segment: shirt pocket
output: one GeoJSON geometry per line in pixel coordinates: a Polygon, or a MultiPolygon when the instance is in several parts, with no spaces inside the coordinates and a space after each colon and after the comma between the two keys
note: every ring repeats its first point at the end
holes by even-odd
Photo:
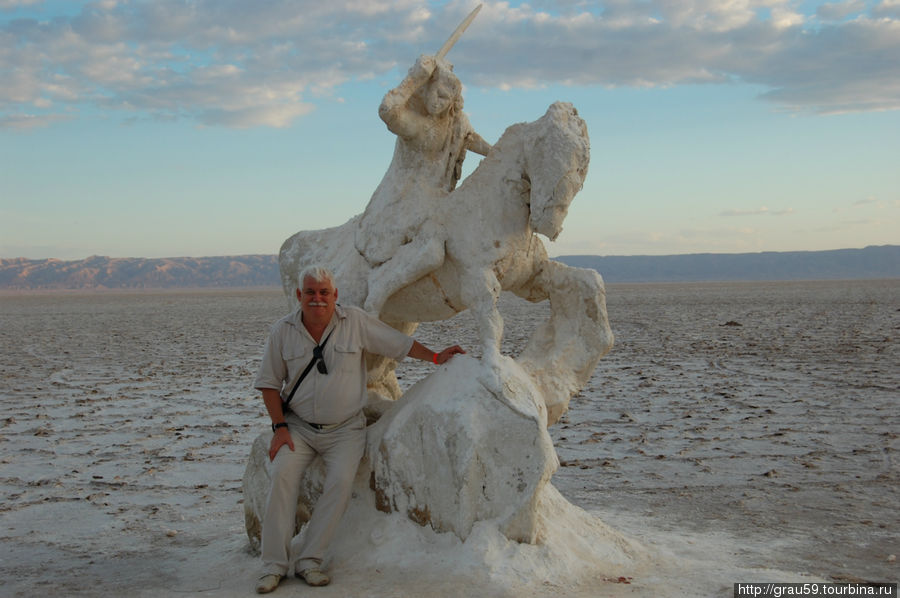
{"type": "Polygon", "coordinates": [[[312,357],[312,351],[299,347],[285,347],[282,352],[282,357],[287,367],[288,384],[292,384],[298,377],[312,357]]]}
{"type": "Polygon", "coordinates": [[[334,348],[335,370],[346,373],[354,373],[359,371],[362,358],[362,351],[361,347],[345,344],[336,344],[334,348]]]}

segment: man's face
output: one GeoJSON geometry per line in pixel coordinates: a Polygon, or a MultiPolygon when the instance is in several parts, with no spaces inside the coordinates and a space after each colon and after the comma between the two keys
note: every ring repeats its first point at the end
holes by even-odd
{"type": "Polygon", "coordinates": [[[329,281],[318,281],[310,277],[306,277],[300,289],[297,290],[297,296],[300,303],[304,321],[310,324],[327,324],[333,315],[338,295],[337,291],[329,281]]]}

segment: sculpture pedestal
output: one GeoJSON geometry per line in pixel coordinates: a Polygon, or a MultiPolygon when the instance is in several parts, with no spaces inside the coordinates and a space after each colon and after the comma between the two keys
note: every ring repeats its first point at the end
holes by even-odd
{"type": "MultiPolygon", "coordinates": [[[[367,458],[361,462],[350,507],[332,548],[337,560],[383,567],[397,553],[397,542],[408,543],[406,559],[416,559],[418,541],[465,552],[469,559],[525,559],[523,567],[554,570],[565,576],[630,575],[644,551],[639,546],[569,502],[548,482],[559,464],[547,429],[545,404],[527,373],[509,357],[499,364],[503,390],[499,398],[487,390],[478,379],[486,372],[480,361],[467,356],[457,356],[408,390],[377,423],[369,427],[367,458]]],[[[271,433],[264,433],[255,441],[244,477],[245,510],[248,534],[253,542],[257,537],[268,485],[266,452],[271,433]]],[[[323,475],[318,459],[304,478],[297,519],[299,529],[316,500],[323,475]]]]}
{"type": "Polygon", "coordinates": [[[368,453],[373,473],[373,486],[379,511],[406,513],[412,520],[440,532],[451,532],[464,541],[477,521],[494,520],[509,539],[533,544],[538,539],[537,498],[559,464],[547,428],[545,405],[529,376],[510,358],[501,358],[502,397],[493,396],[478,379],[486,373],[480,361],[467,356],[457,356],[415,385],[369,430],[368,453]]]}

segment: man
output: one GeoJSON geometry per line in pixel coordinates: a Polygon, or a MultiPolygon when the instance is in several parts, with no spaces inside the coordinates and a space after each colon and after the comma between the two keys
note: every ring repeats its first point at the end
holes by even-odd
{"type": "Polygon", "coordinates": [[[289,553],[302,475],[317,455],[321,455],[325,466],[325,479],[322,493],[307,524],[302,548],[294,568],[297,576],[313,586],[327,585],[331,579],[321,570],[322,559],[349,501],[356,472],[365,448],[365,416],[361,413],[367,397],[365,353],[370,352],[396,359],[408,356],[441,364],[464,350],[455,345],[437,353],[358,308],[337,306],[338,293],[331,274],[326,268],[311,266],[301,273],[297,296],[300,302],[298,310],[280,320],[272,327],[254,386],[261,391],[275,433],[270,446],[271,484],[263,522],[261,549],[264,568],[256,587],[257,593],[268,593],[275,589],[288,572],[290,561],[289,553]],[[314,357],[320,356],[297,389],[284,413],[282,403],[314,357]]]}

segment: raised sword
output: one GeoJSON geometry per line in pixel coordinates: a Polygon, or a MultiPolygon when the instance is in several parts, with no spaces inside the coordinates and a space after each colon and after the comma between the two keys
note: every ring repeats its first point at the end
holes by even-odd
{"type": "Polygon", "coordinates": [[[438,51],[435,56],[436,59],[443,59],[444,57],[458,40],[474,19],[481,9],[483,5],[479,4],[461,23],[438,51]]]}

